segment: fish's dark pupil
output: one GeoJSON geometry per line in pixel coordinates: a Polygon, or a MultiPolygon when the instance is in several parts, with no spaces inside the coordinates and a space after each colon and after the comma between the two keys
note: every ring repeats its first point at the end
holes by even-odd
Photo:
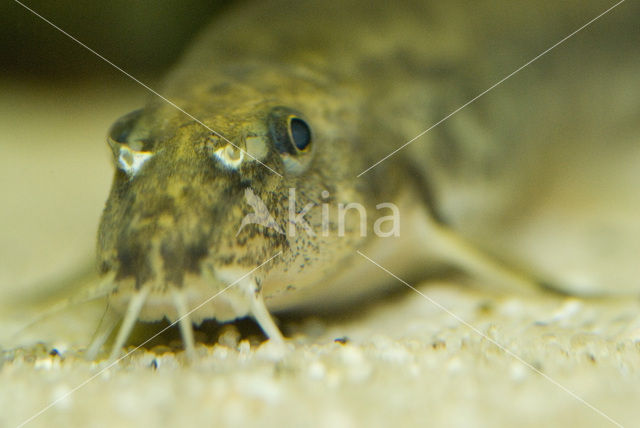
{"type": "Polygon", "coordinates": [[[294,143],[298,150],[303,150],[310,144],[311,140],[311,132],[306,122],[301,119],[293,117],[290,121],[290,130],[292,139],[294,143]]]}

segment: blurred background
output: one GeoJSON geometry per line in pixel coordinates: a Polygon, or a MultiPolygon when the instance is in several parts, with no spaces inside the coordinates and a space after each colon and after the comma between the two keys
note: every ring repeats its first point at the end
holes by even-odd
{"type": "MultiPolygon", "coordinates": [[[[148,0],[125,1],[119,0],[104,2],[90,1],[78,2],[63,0],[54,2],[41,0],[24,0],[22,3],[134,75],[155,77],[171,64],[194,34],[216,14],[237,1],[223,0],[167,0],[159,3],[148,0]]],[[[0,13],[3,18],[3,24],[0,28],[0,59],[3,74],[60,80],[101,76],[110,76],[115,73],[109,66],[57,31],[12,0],[0,4],[0,13]]]]}

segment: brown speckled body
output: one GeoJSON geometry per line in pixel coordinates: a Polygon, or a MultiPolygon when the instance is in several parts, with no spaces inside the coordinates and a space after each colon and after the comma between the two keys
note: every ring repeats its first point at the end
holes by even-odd
{"type": "MultiPolygon", "coordinates": [[[[376,104],[386,89],[371,90],[366,82],[382,82],[406,72],[404,63],[376,64],[376,58],[388,54],[376,50],[381,40],[367,29],[373,24],[394,33],[409,18],[410,10],[397,11],[397,17],[389,16],[386,10],[371,11],[355,27],[343,9],[358,5],[309,3],[287,5],[287,15],[277,14],[278,4],[254,5],[241,13],[219,17],[167,79],[161,94],[245,151],[247,138],[255,138],[267,147],[260,161],[275,171],[248,157],[236,171],[228,168],[211,156],[213,152],[229,143],[161,99],[154,98],[129,127],[126,139],[140,141],[143,150],[155,154],[133,178],[118,169],[100,227],[98,246],[99,265],[103,273],[116,272],[116,293],[129,292],[155,280],[157,293],[164,293],[170,287],[189,287],[184,275],[228,269],[248,271],[278,252],[283,253],[256,273],[261,279],[276,271],[287,281],[265,290],[267,300],[271,293],[292,291],[321,282],[359,256],[353,252],[365,243],[355,218],[347,224],[345,236],[338,236],[335,212],[329,228],[330,237],[321,236],[321,204],[359,203],[373,214],[377,203],[397,200],[399,185],[411,179],[411,171],[398,166],[399,158],[378,167],[365,181],[356,176],[405,137],[383,118],[389,113],[376,104]],[[268,116],[279,105],[301,113],[314,132],[311,152],[303,173],[289,174],[269,135],[268,116]],[[311,236],[299,227],[295,236],[278,234],[274,230],[256,226],[247,227],[236,237],[242,218],[252,210],[243,200],[245,188],[251,188],[286,231],[289,189],[296,189],[297,212],[310,202],[317,206],[305,216],[317,236],[311,236]],[[245,22],[255,22],[261,36],[249,43],[245,22]],[[286,23],[295,17],[313,26],[302,32],[286,23]],[[154,244],[162,265],[152,256],[154,244]]],[[[368,228],[370,235],[374,217],[370,214],[368,228]]],[[[436,62],[438,53],[423,60],[436,62]]],[[[427,76],[434,72],[428,67],[421,71],[427,76]]]]}
{"type": "MultiPolygon", "coordinates": [[[[374,6],[353,1],[279,1],[244,5],[216,19],[166,79],[159,92],[190,115],[156,97],[140,112],[121,125],[127,132],[110,136],[119,144],[134,144],[137,151],[151,156],[133,175],[117,169],[98,235],[98,261],[102,274],[115,274],[113,298],[126,304],[130,295],[151,286],[149,302],[139,316],[144,319],[177,318],[179,313],[162,302],[172,289],[185,291],[190,308],[219,291],[236,278],[274,257],[251,276],[270,309],[316,304],[305,290],[329,288],[329,283],[341,284],[333,296],[336,300],[352,294],[350,288],[364,290],[357,278],[337,279],[363,261],[354,250],[386,245],[385,261],[401,275],[424,270],[425,264],[415,263],[428,253],[429,235],[412,228],[417,221],[434,218],[460,232],[478,246],[542,280],[567,289],[582,287],[542,260],[527,264],[527,254],[520,239],[523,226],[504,219],[522,219],[532,203],[547,191],[539,186],[549,158],[572,150],[570,144],[559,149],[547,132],[531,136],[531,123],[543,124],[553,113],[566,112],[572,103],[549,105],[544,95],[563,85],[543,78],[517,86],[529,90],[529,107],[514,113],[514,108],[527,95],[508,89],[495,95],[490,106],[480,101],[415,143],[359,177],[363,171],[522,63],[506,65],[502,59],[518,51],[527,60],[576,27],[555,28],[560,19],[538,27],[539,37],[506,37],[515,33],[510,26],[486,26],[493,14],[501,14],[498,2],[488,2],[469,12],[470,5],[415,1],[399,5],[375,2],[374,6]],[[362,237],[356,217],[348,217],[345,236],[338,236],[334,211],[327,236],[310,234],[297,224],[294,235],[251,224],[236,235],[243,218],[252,211],[243,198],[248,187],[262,200],[282,230],[288,231],[289,190],[295,188],[297,211],[311,202],[314,207],[304,218],[316,232],[322,228],[320,205],[358,203],[367,209],[367,230],[371,232],[377,203],[394,202],[403,209],[403,238],[382,243],[371,233],[362,237]],[[273,138],[269,120],[278,108],[293,112],[307,122],[313,135],[310,148],[285,158],[273,138]],[[222,163],[215,153],[231,144],[246,154],[237,168],[222,163]],[[550,115],[538,115],[536,108],[545,106],[550,115]],[[421,238],[425,251],[415,251],[421,238]],[[392,252],[404,260],[393,262],[392,252]]],[[[202,309],[191,319],[216,318],[224,321],[249,314],[250,310],[235,303],[232,289],[212,305],[202,309]]],[[[568,5],[558,13],[568,22],[583,23],[568,5]]],[[[552,61],[541,70],[555,70],[552,61]]]]}

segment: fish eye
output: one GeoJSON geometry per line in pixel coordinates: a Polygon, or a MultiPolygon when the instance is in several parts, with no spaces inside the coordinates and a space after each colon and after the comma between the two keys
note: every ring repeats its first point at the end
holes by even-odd
{"type": "Polygon", "coordinates": [[[275,107],[270,113],[268,121],[270,136],[274,144],[280,153],[295,156],[309,150],[312,142],[312,133],[310,128],[306,121],[302,119],[300,114],[286,107],[275,107]]]}
{"type": "Polygon", "coordinates": [[[303,120],[294,116],[289,118],[289,133],[292,141],[298,150],[302,151],[306,150],[309,146],[311,142],[311,131],[307,123],[303,120]]]}
{"type": "Polygon", "coordinates": [[[305,119],[303,119],[301,114],[287,107],[275,107],[270,112],[268,118],[268,126],[270,138],[273,144],[280,154],[285,171],[290,174],[298,175],[304,172],[307,168],[312,158],[313,138],[313,134],[309,125],[305,119]]]}

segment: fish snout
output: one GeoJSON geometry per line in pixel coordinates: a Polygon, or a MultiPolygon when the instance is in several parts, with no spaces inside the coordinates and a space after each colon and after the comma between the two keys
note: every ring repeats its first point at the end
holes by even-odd
{"type": "Polygon", "coordinates": [[[116,276],[117,280],[134,278],[137,289],[146,283],[152,282],[180,287],[184,286],[184,278],[187,273],[200,274],[200,262],[210,253],[205,240],[199,238],[194,240],[192,236],[185,236],[185,232],[175,226],[167,228],[157,227],[146,228],[120,237],[116,251],[118,268],[116,276]]]}

